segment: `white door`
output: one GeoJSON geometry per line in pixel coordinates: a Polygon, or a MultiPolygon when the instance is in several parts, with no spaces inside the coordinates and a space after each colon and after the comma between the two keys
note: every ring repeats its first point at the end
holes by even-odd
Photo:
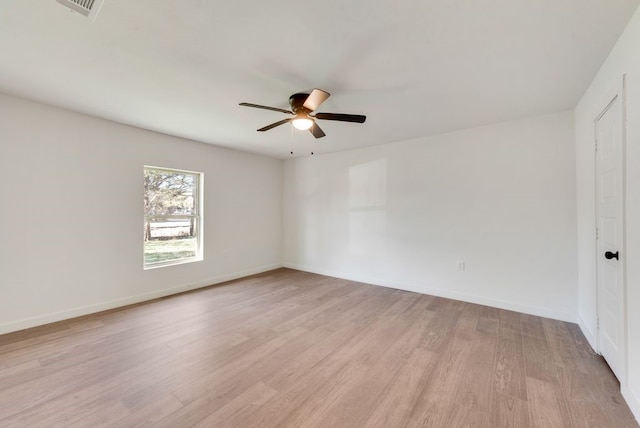
{"type": "Polygon", "coordinates": [[[623,211],[624,195],[623,170],[624,166],[623,129],[624,124],[622,98],[619,92],[611,102],[596,119],[595,127],[596,143],[596,194],[597,224],[597,259],[598,345],[601,353],[617,377],[622,380],[624,376],[624,348],[625,344],[624,315],[624,232],[623,211]]]}

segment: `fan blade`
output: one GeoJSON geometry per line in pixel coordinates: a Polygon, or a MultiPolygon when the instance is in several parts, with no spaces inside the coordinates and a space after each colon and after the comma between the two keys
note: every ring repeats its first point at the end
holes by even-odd
{"type": "Polygon", "coordinates": [[[257,108],[269,110],[276,111],[289,114],[295,114],[291,111],[278,108],[260,105],[249,103],[241,103],[238,105],[243,106],[257,108]]]}
{"type": "Polygon", "coordinates": [[[315,138],[321,138],[325,136],[326,135],[323,131],[317,124],[314,120],[314,123],[312,127],[310,128],[309,129],[315,138]]]}
{"type": "Polygon", "coordinates": [[[315,111],[331,94],[320,89],[314,89],[311,93],[306,99],[303,105],[303,107],[311,111],[315,111]]]}
{"type": "Polygon", "coordinates": [[[280,121],[273,123],[257,130],[258,131],[260,132],[269,130],[273,128],[281,125],[291,121],[294,118],[287,118],[289,119],[284,119],[280,121]]]}
{"type": "Polygon", "coordinates": [[[329,120],[340,121],[360,123],[364,123],[366,119],[366,116],[362,115],[343,114],[333,113],[318,113],[314,116],[316,119],[329,120]]]}

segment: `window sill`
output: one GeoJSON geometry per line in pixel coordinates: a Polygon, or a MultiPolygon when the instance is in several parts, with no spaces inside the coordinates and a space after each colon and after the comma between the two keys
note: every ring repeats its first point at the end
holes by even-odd
{"type": "Polygon", "coordinates": [[[203,257],[194,257],[192,258],[188,258],[177,260],[162,262],[155,263],[146,265],[143,265],[143,270],[150,270],[165,267],[185,264],[203,261],[203,257]]]}

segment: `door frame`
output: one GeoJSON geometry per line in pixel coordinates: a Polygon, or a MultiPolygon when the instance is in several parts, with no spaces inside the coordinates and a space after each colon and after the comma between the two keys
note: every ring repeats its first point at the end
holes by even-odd
{"type": "MultiPolygon", "coordinates": [[[[593,122],[594,166],[594,197],[595,231],[599,226],[598,199],[598,157],[596,152],[598,120],[604,116],[614,102],[618,99],[620,103],[621,139],[622,162],[621,163],[622,186],[621,197],[622,212],[621,225],[622,231],[621,236],[620,260],[622,264],[621,293],[623,301],[622,305],[621,324],[622,334],[620,348],[620,356],[622,360],[620,364],[621,371],[619,380],[621,385],[625,384],[628,371],[627,346],[628,327],[627,322],[627,271],[626,256],[627,252],[626,225],[626,143],[627,126],[626,85],[627,77],[625,73],[609,87],[600,105],[604,106],[595,116],[593,122]]],[[[601,355],[600,317],[601,313],[599,264],[599,252],[596,231],[594,261],[596,273],[595,280],[596,312],[596,333],[595,338],[597,347],[596,351],[601,355]]]]}

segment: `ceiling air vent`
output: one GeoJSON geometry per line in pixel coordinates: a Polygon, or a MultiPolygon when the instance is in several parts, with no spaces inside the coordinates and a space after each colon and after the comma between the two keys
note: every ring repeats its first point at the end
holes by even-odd
{"type": "Polygon", "coordinates": [[[104,0],[55,0],[59,3],[67,7],[76,12],[88,17],[95,17],[101,6],[104,0]]]}

